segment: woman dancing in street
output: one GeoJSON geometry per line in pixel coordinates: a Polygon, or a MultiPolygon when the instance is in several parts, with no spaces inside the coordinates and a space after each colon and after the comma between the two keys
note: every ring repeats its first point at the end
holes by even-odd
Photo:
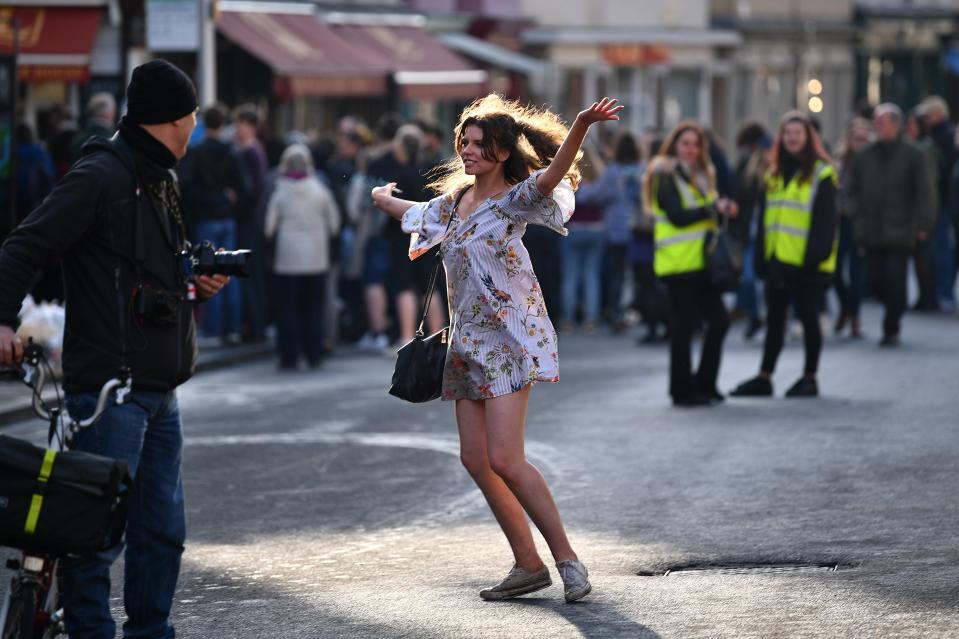
{"type": "Polygon", "coordinates": [[[556,115],[490,95],[465,108],[453,133],[458,157],[450,161],[432,186],[443,195],[423,204],[393,197],[394,183],[372,189],[374,204],[401,222],[403,230],[412,234],[410,256],[412,260],[441,243],[452,318],[452,329],[443,382],[443,400],[454,401],[460,438],[462,462],[484,495],[514,554],[515,566],[500,584],[479,592],[482,599],[506,599],[545,588],[552,584],[550,573],[538,553],[526,517],[527,513],[547,541],[564,585],[566,601],[573,602],[591,592],[587,570],[572,549],[550,490],[540,472],[524,456],[524,431],[531,386],[537,382],[559,381],[556,335],[522,240],[527,224],[543,225],[565,235],[565,224],[573,213],[581,144],[593,123],[619,119],[616,100],[604,99],[579,114],[569,131],[556,115]]]}

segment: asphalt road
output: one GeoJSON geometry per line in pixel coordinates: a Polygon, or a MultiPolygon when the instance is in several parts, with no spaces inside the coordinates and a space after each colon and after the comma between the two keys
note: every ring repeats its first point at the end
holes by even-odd
{"type": "MultiPolygon", "coordinates": [[[[501,578],[512,565],[508,547],[460,462],[450,403],[409,406],[385,394],[393,362],[377,356],[335,358],[318,373],[277,374],[267,362],[200,375],[180,390],[186,433],[185,466],[190,534],[175,610],[178,638],[385,637],[959,637],[959,318],[908,316],[901,349],[879,350],[877,309],[868,308],[865,341],[827,337],[818,400],[784,400],[781,395],[800,373],[802,346],[790,342],[779,364],[776,400],[732,400],[714,409],[676,410],[666,401],[667,350],[635,347],[632,337],[568,335],[560,340],[561,383],[534,388],[527,432],[527,454],[547,476],[578,554],[590,568],[595,593],[579,604],[565,605],[556,570],[552,588],[512,602],[484,603],[476,592],[501,578]]],[[[740,325],[729,336],[720,382],[723,389],[756,372],[760,345],[743,342],[740,325]]],[[[3,432],[24,435],[28,426],[19,423],[3,432]]]]}

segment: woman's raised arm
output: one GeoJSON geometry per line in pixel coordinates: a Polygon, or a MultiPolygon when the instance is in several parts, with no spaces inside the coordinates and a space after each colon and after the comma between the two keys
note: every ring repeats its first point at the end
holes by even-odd
{"type": "Polygon", "coordinates": [[[604,98],[598,103],[594,103],[590,108],[579,113],[562,144],[548,167],[537,179],[537,186],[542,194],[549,195],[564,178],[572,165],[591,125],[597,122],[619,120],[618,113],[625,107],[617,104],[617,99],[604,98]]]}

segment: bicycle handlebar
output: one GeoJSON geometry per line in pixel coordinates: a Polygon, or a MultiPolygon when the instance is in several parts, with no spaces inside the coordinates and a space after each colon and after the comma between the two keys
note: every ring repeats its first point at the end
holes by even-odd
{"type": "MultiPolygon", "coordinates": [[[[32,408],[37,416],[46,421],[54,419],[55,415],[46,408],[42,395],[47,379],[45,370],[41,363],[43,359],[43,348],[35,344],[31,340],[25,348],[23,362],[20,367],[0,371],[0,377],[7,375],[22,382],[33,389],[32,408]]],[[[89,427],[96,423],[105,411],[111,394],[116,390],[116,405],[123,404],[127,395],[132,391],[132,376],[128,369],[123,369],[118,377],[108,380],[101,388],[94,411],[90,417],[79,420],[64,412],[67,418],[68,428],[73,431],[89,427]]]]}

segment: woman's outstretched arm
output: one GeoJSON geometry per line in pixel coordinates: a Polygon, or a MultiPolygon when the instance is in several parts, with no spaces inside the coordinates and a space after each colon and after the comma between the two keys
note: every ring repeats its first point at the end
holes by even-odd
{"type": "Polygon", "coordinates": [[[579,113],[562,144],[547,169],[538,176],[536,184],[541,193],[549,195],[563,179],[571,167],[591,125],[597,122],[615,120],[619,120],[618,113],[625,107],[617,104],[617,99],[604,98],[598,103],[594,103],[590,108],[579,113]]]}
{"type": "Polygon", "coordinates": [[[404,213],[418,202],[400,199],[392,195],[396,185],[395,181],[385,185],[373,188],[371,194],[374,206],[375,206],[397,220],[401,220],[404,213]]]}

